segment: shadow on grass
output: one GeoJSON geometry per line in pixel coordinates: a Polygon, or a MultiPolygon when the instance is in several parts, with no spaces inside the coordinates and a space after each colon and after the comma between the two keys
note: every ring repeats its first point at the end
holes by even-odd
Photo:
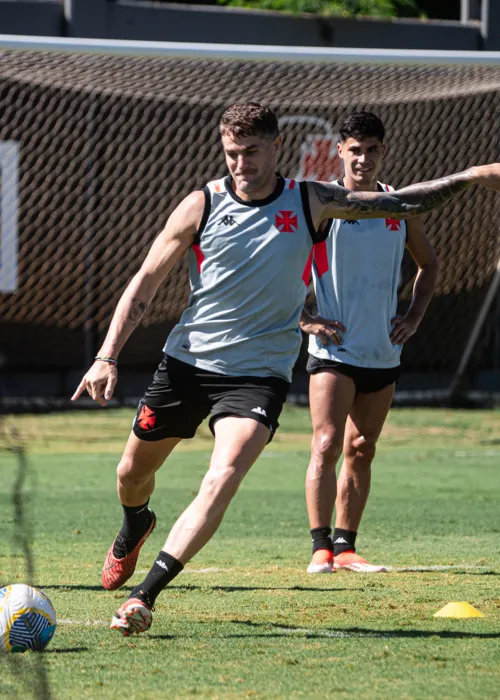
{"type": "MultiPolygon", "coordinates": [[[[293,591],[316,592],[341,592],[359,590],[363,590],[363,588],[343,588],[335,587],[327,588],[296,586],[286,586],[280,587],[272,586],[268,587],[264,586],[207,586],[189,585],[176,585],[168,586],[165,590],[169,590],[202,591],[210,590],[215,591],[234,592],[257,591],[293,591]]],[[[69,584],[50,584],[46,585],[40,584],[39,588],[44,591],[54,590],[89,591],[95,591],[104,592],[106,589],[99,585],[69,584]]],[[[124,592],[132,590],[132,586],[124,586],[116,591],[108,591],[116,593],[122,591],[124,592]]]]}
{"type": "MultiPolygon", "coordinates": [[[[226,633],[216,632],[212,638],[227,639],[257,639],[295,637],[299,637],[307,639],[323,639],[327,638],[346,639],[360,639],[364,638],[381,639],[424,639],[437,638],[445,640],[468,639],[500,639],[500,632],[475,632],[443,630],[417,630],[413,629],[399,630],[390,630],[352,627],[348,628],[319,628],[315,629],[270,622],[254,622],[250,620],[230,620],[230,624],[249,628],[248,633],[226,633]]],[[[194,635],[161,635],[149,634],[149,639],[170,641],[192,636],[194,635]]]]}
{"type": "Polygon", "coordinates": [[[500,576],[500,571],[497,571],[490,570],[486,571],[478,571],[474,572],[470,571],[460,571],[452,572],[457,575],[480,576],[500,576]]]}
{"type": "Polygon", "coordinates": [[[307,638],[337,637],[342,638],[352,637],[361,638],[382,638],[386,639],[395,638],[427,638],[438,637],[442,639],[500,639],[500,632],[493,632],[489,633],[442,630],[417,630],[413,629],[397,630],[380,630],[365,628],[324,628],[312,629],[276,623],[256,623],[249,620],[245,621],[233,620],[231,624],[242,625],[252,628],[261,629],[278,630],[274,632],[254,635],[226,635],[230,637],[255,636],[261,637],[272,636],[303,636],[307,638]]]}
{"type": "Polygon", "coordinates": [[[77,653],[89,651],[89,647],[75,647],[71,648],[49,649],[44,650],[43,654],[62,654],[77,653]]]}
{"type": "MultiPolygon", "coordinates": [[[[80,591],[92,591],[103,592],[106,590],[100,585],[67,584],[52,584],[46,585],[40,584],[38,587],[43,591],[56,590],[65,591],[63,590],[80,591]]],[[[121,591],[130,591],[132,588],[132,586],[124,586],[119,589],[121,591]]],[[[110,591],[115,593],[118,591],[110,591]]]]}
{"type": "Polygon", "coordinates": [[[181,586],[171,586],[170,588],[179,590],[204,590],[209,589],[214,591],[233,592],[258,591],[290,591],[319,592],[342,592],[356,590],[362,590],[361,586],[359,589],[333,587],[329,588],[310,587],[300,586],[284,586],[280,587],[276,586],[211,586],[186,585],[181,586]]]}

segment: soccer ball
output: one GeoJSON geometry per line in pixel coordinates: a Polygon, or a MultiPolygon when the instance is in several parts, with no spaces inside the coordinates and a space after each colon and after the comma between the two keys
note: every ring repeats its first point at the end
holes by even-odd
{"type": "Polygon", "coordinates": [[[53,637],[56,627],[56,614],[50,601],[44,593],[36,588],[23,584],[13,584],[0,589],[0,651],[13,652],[23,652],[28,650],[41,651],[53,637]]]}

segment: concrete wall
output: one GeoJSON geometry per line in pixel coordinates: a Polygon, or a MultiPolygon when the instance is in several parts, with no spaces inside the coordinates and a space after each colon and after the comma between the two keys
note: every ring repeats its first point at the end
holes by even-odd
{"type": "Polygon", "coordinates": [[[499,51],[500,49],[500,4],[499,0],[489,0],[487,16],[484,21],[485,26],[486,24],[487,35],[484,42],[484,50],[499,51]]]}
{"type": "Polygon", "coordinates": [[[290,16],[285,14],[201,6],[189,6],[120,0],[109,4],[107,16],[107,31],[109,37],[124,39],[260,44],[373,48],[402,48],[476,50],[480,49],[480,33],[476,27],[469,27],[452,22],[421,22],[417,20],[396,20],[391,22],[376,20],[348,20],[290,16]]]}
{"type": "Polygon", "coordinates": [[[66,27],[63,3],[59,0],[0,0],[0,34],[15,34],[49,36],[64,36],[66,27]]]}
{"type": "MultiPolygon", "coordinates": [[[[278,13],[261,12],[200,5],[162,4],[138,0],[0,0],[0,33],[150,40],[316,46],[335,46],[339,47],[477,50],[482,48],[482,38],[479,26],[463,26],[457,22],[405,20],[384,21],[378,20],[349,20],[291,16],[278,13]]],[[[490,0],[492,18],[488,48],[500,48],[500,1],[490,0]]]]}

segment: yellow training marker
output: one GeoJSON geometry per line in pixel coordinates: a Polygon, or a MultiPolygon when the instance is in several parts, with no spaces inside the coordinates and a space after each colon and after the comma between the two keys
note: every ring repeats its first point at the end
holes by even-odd
{"type": "Polygon", "coordinates": [[[440,610],[434,614],[434,617],[461,618],[483,617],[483,614],[467,602],[450,602],[440,610]]]}

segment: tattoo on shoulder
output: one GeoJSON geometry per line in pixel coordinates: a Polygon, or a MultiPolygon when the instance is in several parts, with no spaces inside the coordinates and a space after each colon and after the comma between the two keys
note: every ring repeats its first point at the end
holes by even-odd
{"type": "Polygon", "coordinates": [[[326,212],[332,216],[355,215],[355,218],[365,218],[390,215],[399,215],[404,218],[416,216],[429,211],[443,204],[451,198],[466,189],[471,183],[471,171],[467,171],[430,181],[415,184],[394,192],[353,192],[333,183],[310,182],[318,199],[326,207],[326,212]]]}
{"type": "Polygon", "coordinates": [[[131,324],[135,326],[141,319],[145,312],[147,308],[147,304],[138,298],[133,296],[129,313],[127,317],[127,321],[131,324]]]}

